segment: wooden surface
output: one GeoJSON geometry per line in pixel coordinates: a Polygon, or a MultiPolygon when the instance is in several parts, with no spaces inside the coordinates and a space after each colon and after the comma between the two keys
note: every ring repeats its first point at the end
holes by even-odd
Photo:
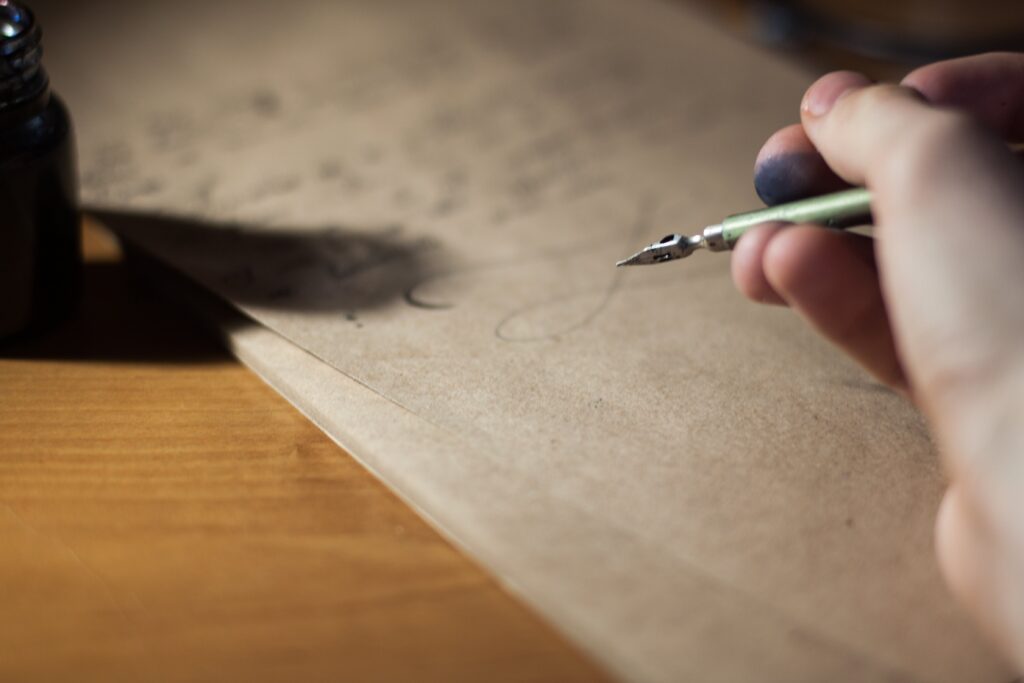
{"type": "Polygon", "coordinates": [[[135,681],[584,681],[605,680],[602,673],[439,536],[292,407],[226,354],[198,323],[127,274],[110,240],[93,227],[88,229],[85,303],[74,321],[44,339],[0,348],[0,680],[135,681]]]}

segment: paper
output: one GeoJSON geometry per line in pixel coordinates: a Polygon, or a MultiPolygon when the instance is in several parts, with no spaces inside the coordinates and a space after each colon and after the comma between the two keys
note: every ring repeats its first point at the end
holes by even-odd
{"type": "Polygon", "coordinates": [[[267,326],[228,325],[238,353],[420,510],[610,668],[629,680],[826,680],[1005,681],[1007,673],[946,593],[935,566],[930,529],[944,483],[921,417],[804,329],[787,311],[753,306],[733,291],[726,257],[700,254],[679,265],[623,270],[612,264],[666,232],[698,228],[756,203],[748,183],[753,154],[767,134],[794,119],[806,76],[709,28],[675,4],[606,1],[289,2],[91,4],[47,18],[50,71],[79,124],[85,198],[110,226],[267,326]]]}

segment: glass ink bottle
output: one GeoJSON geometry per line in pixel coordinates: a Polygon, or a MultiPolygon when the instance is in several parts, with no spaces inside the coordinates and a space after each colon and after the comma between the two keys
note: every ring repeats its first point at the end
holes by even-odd
{"type": "Polygon", "coordinates": [[[50,92],[48,78],[42,66],[41,29],[29,9],[11,0],[0,0],[0,339],[49,327],[70,314],[79,296],[81,268],[77,177],[71,120],[63,102],[50,92]]]}

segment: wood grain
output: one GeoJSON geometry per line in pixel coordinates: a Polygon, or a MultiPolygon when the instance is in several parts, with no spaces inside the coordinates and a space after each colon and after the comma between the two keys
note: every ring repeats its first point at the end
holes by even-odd
{"type": "Polygon", "coordinates": [[[191,318],[127,275],[112,242],[94,226],[86,227],[86,296],[77,318],[45,338],[0,348],[0,680],[481,681],[605,681],[599,670],[451,546],[293,408],[225,353],[191,318]]]}

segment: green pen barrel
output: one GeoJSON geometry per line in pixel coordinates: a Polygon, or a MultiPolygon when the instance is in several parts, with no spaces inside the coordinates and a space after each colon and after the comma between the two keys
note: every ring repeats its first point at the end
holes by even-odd
{"type": "Polygon", "coordinates": [[[839,229],[872,223],[870,204],[871,198],[870,190],[863,188],[856,188],[839,192],[797,201],[730,216],[721,221],[722,237],[727,245],[731,248],[747,230],[757,225],[770,222],[811,223],[839,229]]]}

